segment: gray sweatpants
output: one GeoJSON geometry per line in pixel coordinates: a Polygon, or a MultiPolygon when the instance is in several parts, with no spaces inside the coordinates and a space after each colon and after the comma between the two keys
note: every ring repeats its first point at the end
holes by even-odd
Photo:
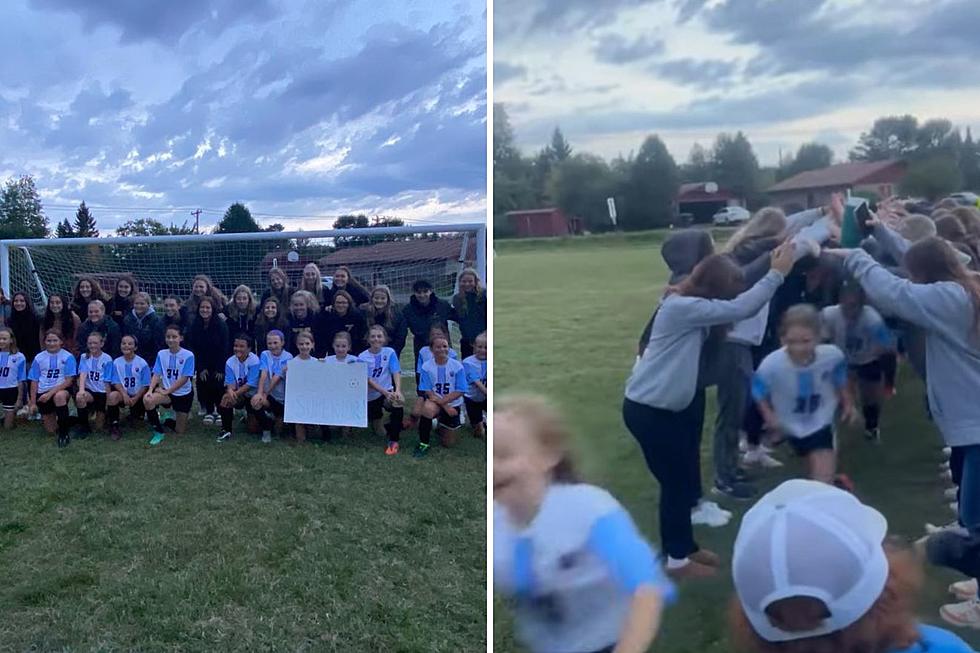
{"type": "Polygon", "coordinates": [[[750,382],[753,373],[751,347],[745,343],[725,342],[719,352],[720,358],[718,368],[721,372],[718,379],[717,390],[717,413],[713,443],[713,458],[716,483],[731,484],[738,466],[738,438],[749,397],[750,382]]]}

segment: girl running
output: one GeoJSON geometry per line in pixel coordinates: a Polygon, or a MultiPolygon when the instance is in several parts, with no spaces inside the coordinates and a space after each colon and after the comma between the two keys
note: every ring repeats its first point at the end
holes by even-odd
{"type": "Polygon", "coordinates": [[[437,421],[443,445],[447,447],[453,446],[458,442],[457,432],[461,425],[459,412],[463,405],[463,396],[467,389],[466,376],[462,364],[450,357],[449,341],[445,335],[439,335],[432,339],[431,349],[434,358],[424,364],[421,369],[420,389],[426,396],[422,409],[422,418],[419,425],[419,443],[413,453],[413,457],[420,458],[428,454],[433,419],[437,421]]]}
{"type": "Polygon", "coordinates": [[[121,406],[128,408],[131,421],[135,423],[142,422],[145,415],[143,399],[148,390],[151,379],[151,368],[145,359],[137,354],[138,342],[134,335],[125,335],[121,340],[122,355],[113,361],[112,390],[107,397],[107,418],[110,425],[110,438],[116,442],[122,437],[119,423],[121,406]]]}
{"type": "Polygon", "coordinates": [[[16,339],[12,330],[8,327],[0,327],[0,404],[3,408],[3,424],[5,429],[9,430],[14,427],[16,412],[25,402],[23,384],[27,379],[27,366],[25,356],[18,351],[16,339]]]}
{"type": "Polygon", "coordinates": [[[283,377],[286,364],[294,356],[284,349],[285,337],[281,331],[271,330],[266,337],[266,350],[260,355],[260,375],[258,389],[251,402],[253,407],[256,411],[263,431],[262,442],[268,444],[272,439],[272,421],[265,412],[267,408],[274,417],[276,422],[281,425],[284,414],[285,392],[285,381],[283,377]]]}
{"type": "Polygon", "coordinates": [[[514,601],[517,636],[531,653],[613,651],[620,653],[641,653],[649,649],[659,629],[663,607],[676,599],[676,589],[663,574],[658,558],[623,507],[606,490],[580,482],[570,456],[570,433],[555,409],[537,397],[499,399],[495,405],[495,428],[493,442],[493,564],[495,590],[514,601]]]}
{"type": "Polygon", "coordinates": [[[382,326],[374,325],[369,328],[368,337],[369,348],[357,357],[368,366],[368,418],[375,433],[380,436],[387,434],[386,455],[396,455],[399,450],[400,435],[404,413],[404,398],[401,392],[401,370],[398,356],[394,349],[387,347],[387,334],[382,326]],[[384,409],[389,411],[389,421],[386,429],[383,423],[384,409]]]}
{"type": "Polygon", "coordinates": [[[869,441],[880,442],[879,415],[885,392],[885,371],[882,362],[883,356],[894,351],[894,339],[880,314],[872,307],[865,304],[865,296],[859,284],[850,281],[845,283],[840,292],[838,305],[824,308],[820,313],[824,340],[835,345],[845,353],[852,397],[860,393],[865,427],[865,436],[869,441]]]}
{"type": "Polygon", "coordinates": [[[231,439],[235,409],[244,408],[250,416],[254,413],[251,401],[256,390],[259,386],[260,362],[258,358],[251,350],[251,337],[246,333],[240,333],[234,337],[233,346],[234,354],[226,361],[224,377],[225,381],[225,391],[220,401],[220,411],[222,430],[216,441],[223,442],[231,439]]]}
{"type": "Polygon", "coordinates": [[[767,356],[760,365],[753,379],[752,392],[773,441],[780,441],[784,436],[797,454],[807,459],[809,478],[826,483],[834,483],[836,465],[834,420],[839,405],[844,419],[851,422],[857,417],[847,389],[847,368],[844,353],[833,344],[820,344],[820,315],[811,305],[796,305],[785,312],[780,329],[782,348],[767,356]]]}
{"type": "Polygon", "coordinates": [[[468,421],[472,428],[474,436],[481,439],[485,437],[485,415],[487,408],[487,386],[488,382],[487,365],[487,335],[484,331],[475,337],[473,344],[474,354],[464,359],[463,364],[465,370],[468,387],[464,399],[468,421]]]}
{"type": "Polygon", "coordinates": [[[164,433],[157,410],[157,406],[172,407],[176,414],[176,418],[173,424],[167,423],[179,436],[185,432],[189,414],[193,401],[192,379],[195,374],[195,361],[193,353],[181,347],[182,336],[179,329],[172,325],[167,327],[165,334],[166,349],[160,351],[157,355],[149,388],[143,400],[154,434],[149,442],[151,446],[159,445],[164,439],[164,433]]]}
{"type": "Polygon", "coordinates": [[[87,352],[81,355],[78,367],[78,391],[75,395],[75,402],[77,409],[77,437],[84,440],[90,434],[89,413],[95,411],[97,428],[102,429],[106,410],[109,384],[113,376],[113,359],[107,354],[103,352],[104,338],[100,332],[94,332],[87,337],[87,352]]]}
{"type": "Polygon", "coordinates": [[[70,425],[68,402],[70,398],[69,390],[74,382],[77,371],[75,359],[71,354],[62,348],[62,338],[56,331],[50,331],[44,335],[45,352],[39,353],[32,363],[28,376],[31,383],[28,409],[31,414],[40,413],[46,431],[50,434],[58,433],[58,448],[65,448],[70,442],[69,429],[70,425]]]}

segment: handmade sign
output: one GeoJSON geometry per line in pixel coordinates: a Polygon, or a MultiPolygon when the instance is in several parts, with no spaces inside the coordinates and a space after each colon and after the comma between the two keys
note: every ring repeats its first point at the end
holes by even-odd
{"type": "Polygon", "coordinates": [[[333,364],[314,359],[304,360],[294,358],[288,362],[286,380],[285,423],[362,427],[367,427],[367,366],[363,364],[333,364]]]}

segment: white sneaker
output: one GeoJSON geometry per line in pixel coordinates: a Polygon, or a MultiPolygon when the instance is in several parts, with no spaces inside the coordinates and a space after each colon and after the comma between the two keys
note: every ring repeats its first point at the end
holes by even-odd
{"type": "Polygon", "coordinates": [[[28,409],[26,406],[19,409],[16,413],[16,417],[20,417],[22,418],[27,416],[28,414],[28,409]]]}
{"type": "Polygon", "coordinates": [[[224,442],[230,440],[232,437],[232,433],[228,431],[223,431],[216,439],[217,442],[224,442]]]}
{"type": "Polygon", "coordinates": [[[760,446],[759,448],[751,450],[744,454],[742,460],[745,465],[759,465],[765,468],[775,468],[782,467],[783,463],[777,460],[767,453],[764,448],[760,446]]]}
{"type": "Polygon", "coordinates": [[[942,450],[943,455],[947,458],[947,459],[951,457],[951,453],[952,451],[951,447],[945,446],[942,450]]]}
{"type": "Polygon", "coordinates": [[[944,489],[944,498],[948,501],[952,500],[956,500],[958,491],[958,488],[954,487],[944,489]]]}
{"type": "Polygon", "coordinates": [[[209,426],[214,424],[214,419],[213,415],[205,413],[202,419],[202,423],[209,426]]]}
{"type": "Polygon", "coordinates": [[[940,615],[944,621],[955,626],[976,628],[974,629],[980,629],[980,599],[974,597],[972,599],[958,603],[943,605],[940,609],[940,615]]]}
{"type": "Polygon", "coordinates": [[[691,523],[694,525],[704,525],[712,527],[721,527],[726,525],[729,521],[730,517],[726,517],[720,510],[713,510],[702,505],[691,511],[691,523]]]}
{"type": "Polygon", "coordinates": [[[969,579],[953,583],[949,587],[949,592],[959,599],[964,601],[977,598],[978,592],[978,583],[976,579],[969,579]]]}
{"type": "Polygon", "coordinates": [[[964,527],[959,525],[957,520],[943,526],[936,526],[930,523],[925,524],[926,534],[931,535],[942,532],[952,532],[960,535],[966,538],[969,534],[969,531],[964,527]]]}

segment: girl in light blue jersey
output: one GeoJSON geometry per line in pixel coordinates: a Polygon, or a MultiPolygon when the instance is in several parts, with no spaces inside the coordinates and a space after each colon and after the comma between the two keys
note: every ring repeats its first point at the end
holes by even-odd
{"type": "Polygon", "coordinates": [[[63,339],[57,331],[51,330],[44,335],[45,350],[36,356],[31,366],[28,377],[31,382],[31,388],[28,408],[30,413],[40,412],[45,428],[50,435],[57,431],[59,449],[66,446],[70,443],[69,427],[70,429],[68,403],[70,399],[69,388],[73,385],[77,371],[76,359],[66,350],[62,348],[63,339]]]}
{"type": "Polygon", "coordinates": [[[22,390],[23,384],[27,379],[27,367],[25,355],[18,351],[16,340],[12,330],[8,327],[0,327],[0,405],[3,409],[3,420],[4,428],[8,430],[14,428],[16,412],[25,402],[22,390]]]}
{"type": "Polygon", "coordinates": [[[571,462],[568,431],[556,411],[540,398],[524,396],[496,401],[493,446],[494,521],[493,556],[494,586],[498,594],[507,597],[513,606],[518,638],[533,653],[587,653],[614,650],[618,653],[641,653],[647,651],[658,631],[664,605],[675,598],[675,589],[663,573],[656,555],[619,502],[602,488],[580,482],[571,462]]]}

